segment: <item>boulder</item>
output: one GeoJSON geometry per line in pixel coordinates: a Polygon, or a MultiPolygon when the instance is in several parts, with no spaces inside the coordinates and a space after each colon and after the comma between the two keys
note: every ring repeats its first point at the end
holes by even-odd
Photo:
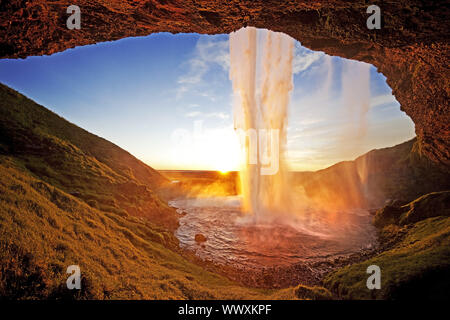
{"type": "Polygon", "coordinates": [[[202,234],[196,234],[195,237],[195,241],[198,243],[206,242],[207,240],[207,238],[202,234]]]}
{"type": "Polygon", "coordinates": [[[392,201],[387,205],[377,211],[374,218],[374,225],[379,228],[382,228],[391,224],[402,225],[411,224],[429,218],[439,216],[450,216],[450,191],[444,191],[440,192],[433,192],[425,195],[405,205],[400,205],[401,202],[392,201]]]}

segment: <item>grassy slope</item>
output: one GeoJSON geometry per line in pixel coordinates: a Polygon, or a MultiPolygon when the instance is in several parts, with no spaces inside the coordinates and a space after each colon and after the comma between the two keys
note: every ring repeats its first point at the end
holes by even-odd
{"type": "Polygon", "coordinates": [[[141,216],[173,230],[177,227],[177,214],[158,197],[157,188],[167,182],[166,178],[119,147],[76,126],[10,88],[0,84],[0,154],[11,155],[35,176],[83,200],[91,206],[104,211],[114,212],[123,215],[141,216]]]}
{"type": "MultiPolygon", "coordinates": [[[[394,299],[421,298],[425,299],[436,298],[448,298],[450,287],[450,236],[450,219],[448,211],[437,212],[433,211],[434,217],[430,217],[428,210],[435,208],[443,207],[443,197],[433,197],[434,201],[439,203],[430,204],[430,195],[420,198],[409,204],[408,208],[422,207],[422,201],[427,209],[420,213],[422,220],[415,223],[403,226],[394,223],[385,225],[381,231],[382,238],[389,239],[400,236],[401,241],[394,241],[395,245],[388,250],[364,262],[348,266],[328,275],[324,281],[324,285],[341,298],[348,299],[394,299]],[[381,270],[381,290],[367,290],[366,281],[368,277],[366,270],[369,265],[378,265],[381,270]]],[[[397,210],[398,218],[390,221],[401,220],[403,213],[397,210]]],[[[416,220],[420,218],[416,215],[416,220]]]]}

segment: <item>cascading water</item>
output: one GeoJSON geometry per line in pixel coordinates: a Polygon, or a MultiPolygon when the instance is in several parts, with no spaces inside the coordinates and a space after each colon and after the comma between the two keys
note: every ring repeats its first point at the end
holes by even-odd
{"type": "Polygon", "coordinates": [[[288,188],[286,166],[284,156],[287,137],[287,118],[290,93],[293,87],[292,61],[293,57],[294,40],[285,34],[248,27],[230,34],[230,77],[232,81],[234,94],[234,125],[241,138],[241,142],[245,150],[241,173],[241,190],[243,198],[243,211],[252,214],[255,219],[275,213],[285,213],[289,211],[291,201],[288,188]]]}

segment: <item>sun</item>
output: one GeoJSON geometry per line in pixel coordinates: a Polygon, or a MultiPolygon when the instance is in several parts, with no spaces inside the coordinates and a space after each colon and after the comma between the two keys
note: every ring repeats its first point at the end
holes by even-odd
{"type": "Polygon", "coordinates": [[[231,171],[237,170],[239,167],[239,158],[237,152],[233,153],[234,150],[235,152],[235,148],[229,147],[228,149],[224,150],[219,150],[222,152],[217,152],[215,156],[210,159],[212,164],[216,171],[220,173],[222,175],[226,175],[231,171]]]}
{"type": "Polygon", "coordinates": [[[212,128],[204,128],[196,129],[198,132],[191,136],[182,143],[174,144],[171,162],[175,168],[184,169],[207,170],[219,172],[224,175],[231,171],[237,171],[241,168],[242,156],[242,152],[239,138],[236,133],[232,125],[222,126],[224,127],[212,128]]]}
{"type": "Polygon", "coordinates": [[[205,135],[205,139],[198,141],[200,142],[196,145],[195,154],[196,158],[204,164],[203,167],[212,169],[223,175],[225,175],[231,171],[237,170],[240,168],[241,158],[241,149],[239,141],[233,128],[231,127],[227,127],[214,130],[209,130],[205,135]]]}

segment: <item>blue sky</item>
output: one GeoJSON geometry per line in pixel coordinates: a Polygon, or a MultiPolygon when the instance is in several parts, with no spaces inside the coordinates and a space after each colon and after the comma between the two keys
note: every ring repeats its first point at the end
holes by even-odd
{"type": "MultiPolygon", "coordinates": [[[[167,34],[161,33],[145,37],[133,38],[70,49],[53,55],[16,60],[0,60],[0,81],[13,88],[72,122],[115,143],[157,169],[235,169],[236,142],[234,138],[232,110],[232,89],[229,77],[229,56],[228,35],[167,34]]],[[[370,107],[364,115],[364,133],[353,131],[355,119],[348,109],[346,95],[359,94],[361,81],[350,72],[361,67],[361,63],[330,56],[304,48],[296,41],[294,64],[294,88],[291,101],[288,131],[288,158],[294,170],[316,170],[343,160],[350,160],[371,149],[395,145],[414,136],[414,124],[400,109],[382,75],[372,66],[367,66],[370,71],[370,107]]]]}

